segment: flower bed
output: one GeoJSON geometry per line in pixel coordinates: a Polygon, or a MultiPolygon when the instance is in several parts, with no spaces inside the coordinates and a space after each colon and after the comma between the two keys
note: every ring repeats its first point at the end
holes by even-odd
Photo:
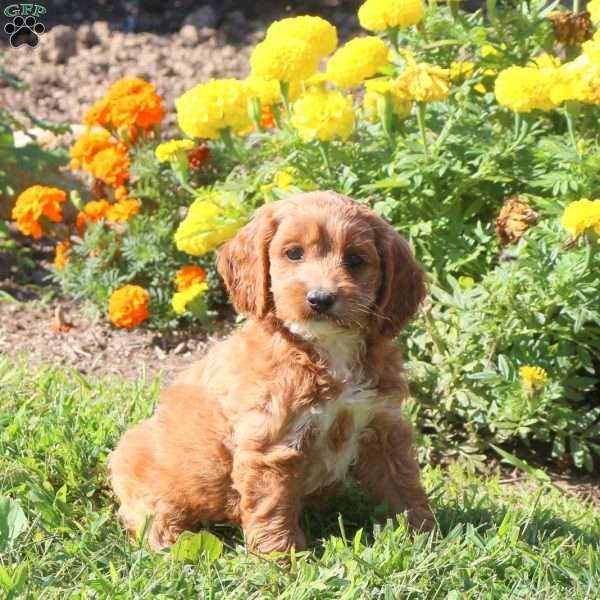
{"type": "Polygon", "coordinates": [[[336,29],[321,17],[297,17],[273,23],[250,57],[251,75],[245,80],[226,79],[201,83],[184,93],[176,102],[177,120],[186,139],[161,140],[162,101],[150,83],[137,78],[117,81],[83,119],[90,129],[71,147],[71,167],[89,174],[89,197],[38,186],[20,194],[12,214],[22,232],[35,237],[44,233],[57,239],[56,277],[65,292],[94,304],[118,327],[174,327],[186,320],[199,319],[208,326],[225,300],[214,271],[212,251],[238,231],[259,205],[310,189],[334,189],[367,203],[408,237],[430,277],[431,300],[403,338],[419,403],[406,407],[429,435],[428,451],[451,448],[457,455],[476,461],[490,443],[522,442],[540,444],[554,457],[570,456],[576,466],[593,469],[594,455],[600,453],[599,401],[600,297],[598,241],[600,222],[599,166],[600,40],[591,23],[600,21],[596,0],[589,5],[591,14],[552,13],[544,3],[519,3],[516,9],[499,10],[489,1],[487,15],[458,13],[455,2],[425,9],[420,0],[367,0],[358,11],[358,21],[368,33],[339,47],[336,29]],[[69,205],[75,218],[63,219],[62,207],[69,205]]]}

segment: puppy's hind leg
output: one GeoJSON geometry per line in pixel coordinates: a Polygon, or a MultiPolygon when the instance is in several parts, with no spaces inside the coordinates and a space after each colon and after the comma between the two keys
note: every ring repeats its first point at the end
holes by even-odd
{"type": "Polygon", "coordinates": [[[157,470],[152,448],[153,426],[152,421],[145,421],[126,433],[116,449],[109,457],[109,477],[111,486],[120,503],[119,515],[131,538],[145,530],[150,548],[155,551],[174,543],[180,533],[190,526],[190,518],[181,510],[162,499],[159,486],[152,485],[153,480],[160,475],[157,470]]]}

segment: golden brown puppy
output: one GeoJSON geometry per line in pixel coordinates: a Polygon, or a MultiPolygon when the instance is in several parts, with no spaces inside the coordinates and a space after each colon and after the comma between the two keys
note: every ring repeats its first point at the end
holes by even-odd
{"type": "Polygon", "coordinates": [[[306,541],[298,521],[302,509],[308,502],[332,497],[351,476],[361,483],[376,502],[386,502],[392,514],[405,511],[412,526],[429,530],[434,523],[414,456],[411,427],[400,417],[400,405],[408,392],[402,362],[392,340],[415,313],[425,293],[423,273],[402,237],[366,207],[333,192],[312,192],[262,206],[251,221],[219,252],[218,267],[237,310],[249,317],[243,328],[216,345],[164,392],[154,416],[126,432],[109,460],[111,484],[121,503],[120,514],[128,530],[133,533],[153,514],[149,537],[151,548],[158,549],[173,543],[183,530],[196,528],[201,521],[228,521],[242,525],[248,543],[264,552],[304,548],[306,541]]]}

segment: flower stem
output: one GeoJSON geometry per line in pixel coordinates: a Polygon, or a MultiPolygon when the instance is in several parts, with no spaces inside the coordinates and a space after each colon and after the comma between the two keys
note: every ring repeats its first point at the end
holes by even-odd
{"type": "Polygon", "coordinates": [[[490,23],[495,24],[496,24],[497,20],[496,5],[496,0],[487,0],[486,6],[487,8],[487,13],[490,23]]]}
{"type": "Polygon", "coordinates": [[[220,135],[226,149],[234,155],[241,162],[243,162],[243,158],[236,144],[235,144],[231,134],[231,129],[229,127],[219,130],[220,135]]]}
{"type": "Polygon", "coordinates": [[[273,116],[278,129],[281,130],[283,129],[282,125],[281,112],[280,107],[277,103],[272,106],[273,116]]]}
{"type": "Polygon", "coordinates": [[[568,131],[571,142],[576,153],[579,158],[581,158],[581,154],[580,154],[576,139],[574,125],[573,120],[573,116],[571,113],[568,103],[565,107],[564,112],[568,131]]]}
{"type": "Polygon", "coordinates": [[[514,141],[518,140],[520,132],[521,124],[521,114],[515,110],[514,115],[514,141]]]}
{"type": "Polygon", "coordinates": [[[580,9],[580,4],[579,0],[573,0],[573,7],[572,11],[574,15],[578,14],[580,9]]]}
{"type": "Polygon", "coordinates": [[[396,53],[399,53],[399,42],[398,38],[399,32],[399,27],[397,26],[395,27],[391,27],[387,32],[390,41],[396,53]]]}
{"type": "Polygon", "coordinates": [[[418,102],[416,115],[423,146],[423,150],[426,157],[430,156],[429,155],[425,125],[426,113],[426,106],[424,102],[418,102]]]}
{"type": "Polygon", "coordinates": [[[457,21],[459,14],[459,8],[460,0],[448,0],[448,4],[453,21],[457,21]]]}
{"type": "Polygon", "coordinates": [[[321,155],[329,177],[332,177],[332,171],[327,150],[326,142],[319,140],[318,143],[318,147],[321,155]]]}
{"type": "Polygon", "coordinates": [[[261,124],[262,112],[262,108],[259,96],[258,98],[255,96],[248,99],[248,113],[253,124],[256,130],[259,132],[263,130],[261,124]]]}
{"type": "Polygon", "coordinates": [[[394,149],[393,126],[393,102],[390,91],[386,93],[378,98],[378,111],[381,125],[387,140],[391,148],[394,149]]]}
{"type": "Polygon", "coordinates": [[[289,82],[281,81],[280,84],[280,88],[283,106],[284,106],[286,113],[289,119],[290,112],[290,108],[288,96],[289,96],[289,82]]]}

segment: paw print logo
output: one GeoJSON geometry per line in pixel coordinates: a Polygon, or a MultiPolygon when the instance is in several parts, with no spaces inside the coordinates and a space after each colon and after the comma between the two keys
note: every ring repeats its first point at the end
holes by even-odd
{"type": "Polygon", "coordinates": [[[4,31],[10,35],[10,43],[12,47],[17,47],[21,45],[26,44],[32,47],[37,46],[39,40],[38,36],[45,32],[45,26],[33,16],[30,15],[24,18],[21,16],[15,16],[11,22],[5,24],[4,31]]]}

